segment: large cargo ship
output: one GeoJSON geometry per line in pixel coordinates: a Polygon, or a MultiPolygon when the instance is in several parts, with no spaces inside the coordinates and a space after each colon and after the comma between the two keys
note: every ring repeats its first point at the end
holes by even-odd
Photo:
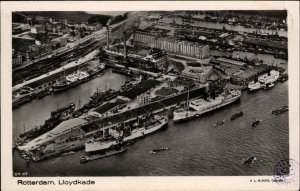
{"type": "Polygon", "coordinates": [[[173,119],[175,123],[176,122],[189,119],[191,118],[200,116],[202,114],[212,111],[230,104],[236,101],[240,98],[241,94],[241,90],[231,90],[227,93],[226,91],[224,92],[220,95],[214,98],[214,99],[210,98],[206,100],[201,98],[202,99],[197,99],[192,101],[189,103],[187,108],[178,108],[180,109],[174,111],[173,119]]]}
{"type": "Polygon", "coordinates": [[[279,76],[280,73],[278,71],[272,70],[271,71],[263,75],[258,77],[259,82],[263,84],[273,83],[274,82],[278,80],[279,76]]]}
{"type": "Polygon", "coordinates": [[[80,84],[87,81],[91,79],[104,70],[104,66],[99,66],[99,67],[94,69],[90,71],[77,70],[76,72],[65,77],[53,85],[53,88],[54,92],[60,92],[60,91],[68,89],[80,84]]]}
{"type": "MultiPolygon", "coordinates": [[[[128,135],[124,135],[123,131],[120,132],[110,129],[109,135],[110,133],[114,138],[113,140],[103,141],[103,139],[98,140],[92,139],[86,142],[85,145],[85,149],[86,153],[96,153],[102,151],[108,150],[117,145],[121,143],[126,143],[142,137],[146,136],[159,130],[163,128],[167,124],[168,120],[165,116],[161,116],[157,115],[152,118],[154,119],[148,120],[148,124],[145,124],[140,127],[134,128],[132,131],[131,129],[128,135]]],[[[135,126],[138,126],[138,123],[135,123],[135,126]]]]}
{"type": "Polygon", "coordinates": [[[50,118],[46,120],[44,124],[40,126],[23,133],[20,134],[16,142],[17,147],[18,146],[21,146],[38,137],[54,128],[62,122],[70,118],[75,109],[75,104],[71,103],[69,105],[59,108],[51,112],[51,116],[50,118]]]}
{"type": "Polygon", "coordinates": [[[124,143],[128,144],[131,140],[139,138],[155,132],[163,128],[167,123],[167,118],[159,115],[152,116],[148,115],[149,116],[143,116],[114,124],[108,124],[108,126],[96,127],[87,125],[92,116],[88,117],[73,118],[62,122],[54,128],[35,138],[17,145],[16,149],[18,150],[21,155],[36,161],[44,160],[56,156],[60,156],[61,154],[83,148],[87,145],[88,149],[87,154],[97,154],[111,150],[120,143],[124,143]],[[94,138],[100,134],[100,137],[94,138]],[[119,130],[119,134],[117,130],[119,130]]]}
{"type": "Polygon", "coordinates": [[[89,75],[88,74],[87,72],[83,71],[78,71],[74,73],[67,76],[53,85],[54,92],[58,92],[75,86],[81,83],[87,79],[89,75]]]}

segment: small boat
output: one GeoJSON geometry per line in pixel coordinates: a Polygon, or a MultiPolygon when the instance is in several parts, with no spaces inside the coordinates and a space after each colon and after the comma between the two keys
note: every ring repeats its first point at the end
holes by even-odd
{"type": "Polygon", "coordinates": [[[282,83],[288,80],[288,74],[282,74],[279,78],[278,80],[282,83]]]}
{"type": "Polygon", "coordinates": [[[261,86],[260,82],[254,82],[254,81],[248,84],[248,89],[249,91],[247,92],[253,92],[258,90],[262,87],[261,86]]]}
{"type": "Polygon", "coordinates": [[[233,120],[239,117],[243,116],[243,112],[241,111],[237,113],[235,113],[235,114],[231,116],[231,120],[233,120]]]}
{"type": "Polygon", "coordinates": [[[275,86],[274,83],[269,83],[267,84],[266,84],[262,86],[264,89],[264,90],[268,90],[274,87],[275,86]]]}
{"type": "Polygon", "coordinates": [[[221,120],[223,121],[220,121],[214,124],[214,127],[220,126],[220,125],[224,124],[225,120],[221,120]]]}
{"type": "Polygon", "coordinates": [[[82,157],[81,158],[80,163],[87,163],[89,160],[90,159],[89,156],[84,156],[82,157]]]}
{"type": "Polygon", "coordinates": [[[135,141],[133,140],[131,140],[126,142],[125,141],[124,145],[127,146],[133,145],[135,141]]]}
{"type": "Polygon", "coordinates": [[[24,152],[19,152],[19,156],[25,160],[27,161],[31,160],[30,156],[28,155],[24,152]]]}
{"type": "Polygon", "coordinates": [[[73,151],[69,151],[71,152],[68,152],[61,154],[63,156],[72,154],[76,153],[73,151]]]}
{"type": "Polygon", "coordinates": [[[254,119],[256,120],[252,123],[252,127],[256,127],[259,123],[260,125],[260,122],[263,120],[254,119]]]}
{"type": "Polygon", "coordinates": [[[272,109],[272,114],[278,115],[283,113],[289,110],[289,107],[287,106],[281,106],[283,107],[273,110],[272,109]]]}
{"type": "Polygon", "coordinates": [[[161,147],[163,148],[154,149],[149,152],[152,154],[157,154],[155,153],[159,152],[167,150],[170,150],[170,148],[166,147],[161,147]]]}
{"type": "Polygon", "coordinates": [[[253,164],[256,159],[256,157],[254,156],[252,156],[250,157],[242,163],[245,165],[249,165],[253,164]]]}

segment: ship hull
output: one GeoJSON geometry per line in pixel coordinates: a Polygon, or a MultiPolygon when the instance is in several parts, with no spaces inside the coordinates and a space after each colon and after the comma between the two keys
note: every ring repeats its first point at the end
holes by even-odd
{"type": "Polygon", "coordinates": [[[79,80],[77,81],[69,84],[58,86],[53,86],[54,93],[57,93],[62,91],[65,90],[69,89],[76,86],[77,84],[78,86],[81,82],[79,80]]]}
{"type": "MultiPolygon", "coordinates": [[[[131,135],[126,137],[123,139],[123,143],[126,143],[137,139],[142,138],[155,132],[159,130],[161,130],[165,127],[167,127],[167,120],[166,120],[161,123],[161,124],[156,126],[149,129],[146,129],[142,128],[142,130],[138,129],[137,131],[132,132],[132,134],[131,135]]],[[[114,140],[114,141],[107,142],[102,144],[98,142],[88,143],[85,144],[85,151],[88,153],[90,153],[102,151],[110,149],[111,147],[118,144],[118,142],[114,140]]]]}
{"type": "Polygon", "coordinates": [[[61,92],[61,91],[69,89],[74,87],[80,84],[88,81],[95,77],[96,77],[96,75],[100,73],[105,69],[101,69],[97,71],[93,73],[92,73],[87,77],[83,79],[78,80],[72,83],[60,86],[53,86],[53,89],[55,93],[61,92]]]}
{"type": "Polygon", "coordinates": [[[26,95],[28,96],[25,96],[21,98],[17,99],[12,102],[12,108],[15,109],[19,108],[20,106],[27,103],[32,101],[32,99],[31,95],[26,95]]]}
{"type": "Polygon", "coordinates": [[[260,90],[260,86],[259,88],[248,88],[248,92],[250,93],[259,91],[260,90]]]}
{"type": "Polygon", "coordinates": [[[204,111],[189,111],[174,113],[173,120],[175,122],[180,122],[188,120],[199,117],[204,114],[221,108],[233,103],[239,100],[240,100],[240,96],[231,99],[227,101],[217,105],[214,107],[208,109],[204,111]]]}
{"type": "Polygon", "coordinates": [[[273,83],[278,80],[279,76],[279,72],[275,71],[271,71],[271,75],[269,77],[267,74],[263,75],[258,78],[258,81],[263,84],[273,83]]]}

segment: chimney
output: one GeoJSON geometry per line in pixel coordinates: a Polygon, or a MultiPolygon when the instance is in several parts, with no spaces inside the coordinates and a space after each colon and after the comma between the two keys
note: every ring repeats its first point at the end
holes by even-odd
{"type": "Polygon", "coordinates": [[[124,59],[127,60],[127,53],[126,40],[126,32],[123,32],[123,36],[124,46],[124,59]]]}
{"type": "Polygon", "coordinates": [[[109,49],[109,25],[106,26],[107,34],[107,49],[109,49]]]}

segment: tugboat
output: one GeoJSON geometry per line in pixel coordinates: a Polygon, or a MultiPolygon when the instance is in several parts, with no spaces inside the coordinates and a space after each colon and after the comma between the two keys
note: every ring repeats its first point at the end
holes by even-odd
{"type": "Polygon", "coordinates": [[[231,120],[233,120],[239,117],[243,116],[243,112],[241,111],[237,113],[235,113],[235,114],[231,116],[231,120]]]}
{"type": "Polygon", "coordinates": [[[252,123],[252,127],[256,127],[259,123],[260,125],[260,122],[263,120],[254,119],[256,120],[252,123]]]}
{"type": "Polygon", "coordinates": [[[170,148],[166,147],[161,147],[163,148],[154,149],[150,151],[150,154],[157,154],[155,153],[159,152],[167,150],[170,150],[170,148]]]}
{"type": "Polygon", "coordinates": [[[282,74],[279,78],[278,80],[282,83],[288,80],[288,74],[282,74]]]}
{"type": "Polygon", "coordinates": [[[216,127],[224,124],[225,120],[221,120],[223,121],[220,121],[214,124],[214,127],[216,127]]]}

